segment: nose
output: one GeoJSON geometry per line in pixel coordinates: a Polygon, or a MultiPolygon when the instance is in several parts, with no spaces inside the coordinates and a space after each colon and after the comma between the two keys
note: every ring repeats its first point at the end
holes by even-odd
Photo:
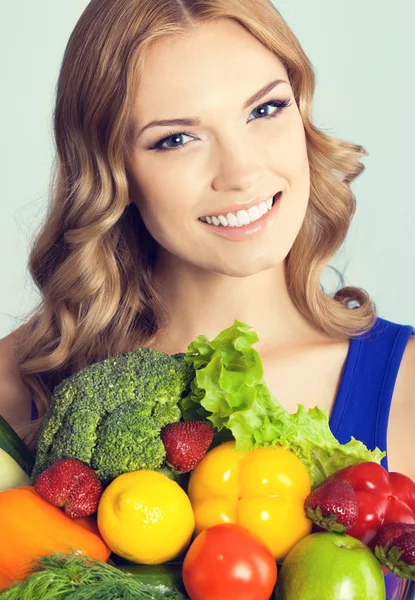
{"type": "Polygon", "coordinates": [[[218,149],[216,174],[212,181],[212,187],[217,191],[223,192],[232,190],[237,191],[251,190],[252,189],[256,190],[260,189],[260,182],[263,177],[263,173],[255,155],[253,147],[249,148],[243,148],[240,140],[238,144],[238,149],[229,146],[225,148],[222,146],[221,150],[218,149]]]}

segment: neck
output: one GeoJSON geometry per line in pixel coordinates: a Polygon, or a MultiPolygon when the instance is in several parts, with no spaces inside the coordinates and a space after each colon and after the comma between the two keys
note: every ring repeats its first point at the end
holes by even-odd
{"type": "Polygon", "coordinates": [[[295,343],[295,339],[302,339],[306,336],[316,336],[317,330],[297,309],[288,293],[284,263],[250,276],[242,277],[232,277],[218,273],[206,271],[170,255],[167,259],[160,258],[155,269],[154,276],[159,288],[159,293],[166,312],[166,325],[156,336],[150,345],[171,354],[175,352],[184,352],[191,341],[202,333],[212,340],[221,331],[231,326],[236,319],[250,325],[258,335],[260,341],[256,349],[295,343]]]}

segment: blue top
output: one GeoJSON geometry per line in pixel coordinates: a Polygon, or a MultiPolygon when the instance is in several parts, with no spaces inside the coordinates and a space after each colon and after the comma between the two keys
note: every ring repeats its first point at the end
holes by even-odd
{"type": "MultiPolygon", "coordinates": [[[[352,436],[361,441],[371,450],[377,447],[385,452],[387,448],[387,429],[390,407],[395,383],[402,357],[409,339],[415,332],[414,327],[401,325],[379,318],[372,330],[366,334],[351,339],[347,356],[338,392],[330,419],[330,428],[340,443],[347,443],[352,436]]],[[[37,418],[37,409],[32,401],[32,419],[37,418]]],[[[382,461],[383,466],[387,469],[387,456],[382,461]]]]}
{"type": "MultiPolygon", "coordinates": [[[[415,334],[415,329],[411,326],[400,325],[383,319],[378,318],[374,326],[368,333],[351,340],[342,378],[330,420],[330,428],[340,443],[347,443],[352,436],[361,441],[372,451],[376,446],[383,451],[387,451],[387,430],[390,407],[397,375],[404,352],[410,336],[415,334]]],[[[387,470],[387,457],[382,458],[382,464],[387,470]]]]}

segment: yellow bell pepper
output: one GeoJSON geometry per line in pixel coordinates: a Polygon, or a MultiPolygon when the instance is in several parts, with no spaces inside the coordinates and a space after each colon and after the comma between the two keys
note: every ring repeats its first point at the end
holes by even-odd
{"type": "Polygon", "coordinates": [[[301,539],[311,532],[312,523],[306,516],[304,510],[304,501],[311,489],[310,478],[304,465],[292,452],[279,446],[266,448],[260,448],[244,453],[235,450],[235,441],[223,443],[210,451],[192,472],[189,481],[188,492],[194,512],[196,534],[211,526],[221,523],[237,523],[247,528],[260,537],[269,548],[277,561],[283,560],[293,546],[301,539]]]}

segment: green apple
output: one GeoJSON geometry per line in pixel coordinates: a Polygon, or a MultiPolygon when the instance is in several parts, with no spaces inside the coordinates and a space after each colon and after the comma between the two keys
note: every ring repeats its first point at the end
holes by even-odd
{"type": "Polygon", "coordinates": [[[324,532],[308,535],[295,545],[284,560],[278,579],[275,595],[276,600],[386,600],[385,586],[383,573],[379,562],[367,546],[355,538],[344,534],[324,532]]]}

